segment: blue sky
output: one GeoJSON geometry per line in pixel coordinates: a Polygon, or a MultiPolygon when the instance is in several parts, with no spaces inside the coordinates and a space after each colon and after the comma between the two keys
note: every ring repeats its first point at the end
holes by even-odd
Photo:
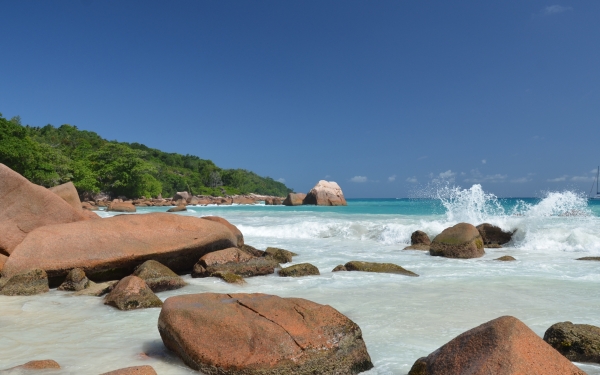
{"type": "Polygon", "coordinates": [[[433,180],[447,180],[464,187],[480,182],[486,191],[502,196],[537,196],[548,190],[589,191],[600,156],[600,1],[547,1],[267,1],[1,1],[2,27],[0,34],[0,111],[5,118],[20,115],[23,123],[37,126],[71,124],[113,140],[139,142],[164,151],[195,154],[225,168],[245,168],[279,180],[298,191],[308,191],[320,178],[339,182],[347,197],[404,197],[412,195],[433,180]]]}

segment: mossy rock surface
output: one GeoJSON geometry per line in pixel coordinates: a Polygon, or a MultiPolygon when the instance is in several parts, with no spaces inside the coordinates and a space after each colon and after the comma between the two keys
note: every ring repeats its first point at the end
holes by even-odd
{"type": "Polygon", "coordinates": [[[435,256],[440,256],[444,257],[465,259],[481,257],[485,254],[483,241],[479,232],[473,225],[466,223],[459,223],[452,227],[447,228],[434,238],[431,244],[430,251],[430,255],[435,256]]]}
{"type": "Polygon", "coordinates": [[[179,289],[186,285],[185,281],[178,275],[169,268],[157,261],[153,260],[148,260],[136,268],[133,275],[139,277],[143,280],[154,293],[163,291],[179,289]]]}
{"type": "Polygon", "coordinates": [[[216,272],[229,272],[244,277],[260,276],[264,275],[273,274],[275,269],[280,267],[279,263],[274,259],[263,257],[251,259],[245,262],[230,262],[222,264],[216,264],[205,267],[199,262],[195,264],[191,276],[194,278],[209,277],[216,272]]]}
{"type": "Polygon", "coordinates": [[[246,253],[256,257],[261,257],[265,255],[265,251],[261,250],[258,249],[252,246],[245,244],[241,246],[238,248],[246,253]]]}
{"type": "Polygon", "coordinates": [[[346,267],[343,265],[338,265],[331,271],[334,272],[347,271],[346,267]]]}
{"type": "Polygon", "coordinates": [[[58,290],[69,291],[80,291],[86,288],[90,285],[90,280],[86,276],[84,271],[80,268],[76,268],[69,271],[65,280],[58,288],[58,290]]]}
{"type": "Polygon", "coordinates": [[[364,262],[362,261],[350,261],[344,265],[347,271],[360,271],[365,272],[386,273],[399,274],[416,277],[420,275],[408,270],[407,270],[400,266],[395,264],[389,263],[364,262]]]}
{"type": "Polygon", "coordinates": [[[284,249],[283,249],[272,247],[268,247],[265,251],[265,252],[264,256],[275,260],[279,262],[280,263],[287,263],[292,262],[292,257],[299,255],[295,253],[284,249]]]}
{"type": "Polygon", "coordinates": [[[309,263],[302,263],[284,268],[279,271],[279,276],[286,277],[297,277],[315,275],[321,275],[317,267],[309,263]]]}
{"type": "Polygon", "coordinates": [[[552,325],[545,333],[543,338],[546,342],[571,361],[600,363],[600,327],[586,324],[577,324],[567,321],[552,325]]]}
{"type": "Polygon", "coordinates": [[[47,273],[43,270],[39,269],[33,269],[15,275],[9,278],[3,277],[0,281],[0,294],[10,296],[23,296],[34,295],[49,292],[49,285],[47,273]]]}
{"type": "Polygon", "coordinates": [[[136,276],[129,276],[119,281],[119,282],[114,288],[105,298],[104,304],[112,306],[122,310],[128,310],[145,308],[162,307],[163,303],[152,291],[142,279],[136,276]]]}
{"type": "Polygon", "coordinates": [[[500,261],[515,261],[517,260],[513,257],[508,255],[506,255],[495,259],[495,260],[500,261]]]}
{"type": "Polygon", "coordinates": [[[246,284],[246,282],[243,277],[240,276],[230,272],[213,272],[211,276],[220,278],[224,281],[228,283],[241,285],[246,284]]]}

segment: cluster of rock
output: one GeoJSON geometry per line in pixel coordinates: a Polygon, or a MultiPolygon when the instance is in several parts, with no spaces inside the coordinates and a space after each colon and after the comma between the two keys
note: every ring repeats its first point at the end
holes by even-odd
{"type": "Polygon", "coordinates": [[[289,193],[285,200],[283,201],[283,205],[289,206],[308,205],[331,206],[346,206],[347,203],[340,187],[336,182],[331,181],[320,180],[309,192],[308,194],[300,193],[289,193]]]}
{"type": "MultiPolygon", "coordinates": [[[[0,375],[4,374],[8,375],[13,374],[28,374],[32,373],[36,370],[60,370],[61,366],[55,361],[50,359],[38,360],[30,361],[24,364],[9,368],[4,370],[0,370],[0,375]]],[[[157,375],[156,371],[150,366],[147,365],[143,366],[139,366],[124,368],[100,374],[101,375],[157,375]]]]}
{"type": "MultiPolygon", "coordinates": [[[[501,248],[503,244],[510,242],[515,231],[507,232],[496,226],[486,223],[481,224],[476,227],[467,223],[459,223],[451,227],[445,229],[431,241],[425,232],[418,230],[412,233],[411,238],[411,245],[404,248],[404,250],[416,250],[429,251],[431,256],[440,256],[444,257],[465,259],[481,257],[485,254],[484,247],[491,248],[501,248]]],[[[507,257],[499,260],[511,260],[507,257]]]]}

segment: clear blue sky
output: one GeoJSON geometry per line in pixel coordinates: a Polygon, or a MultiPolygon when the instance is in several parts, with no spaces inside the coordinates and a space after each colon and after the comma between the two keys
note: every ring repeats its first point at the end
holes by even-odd
{"type": "Polygon", "coordinates": [[[35,126],[72,124],[110,139],[140,143],[169,152],[196,154],[226,168],[243,168],[280,180],[298,191],[308,191],[320,178],[339,182],[347,197],[405,197],[434,179],[446,178],[465,188],[480,182],[485,190],[501,196],[538,196],[541,191],[571,189],[589,192],[593,170],[600,162],[600,1],[365,1],[10,1],[0,0],[2,27],[0,34],[0,111],[5,118],[20,115],[23,123],[35,126]]]}

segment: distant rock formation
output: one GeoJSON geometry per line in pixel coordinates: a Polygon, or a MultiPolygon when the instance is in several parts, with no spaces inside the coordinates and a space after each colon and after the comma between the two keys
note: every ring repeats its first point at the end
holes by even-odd
{"type": "Polygon", "coordinates": [[[309,192],[304,199],[303,204],[308,205],[333,206],[346,206],[347,204],[340,186],[336,182],[330,181],[320,180],[309,192]]]}

